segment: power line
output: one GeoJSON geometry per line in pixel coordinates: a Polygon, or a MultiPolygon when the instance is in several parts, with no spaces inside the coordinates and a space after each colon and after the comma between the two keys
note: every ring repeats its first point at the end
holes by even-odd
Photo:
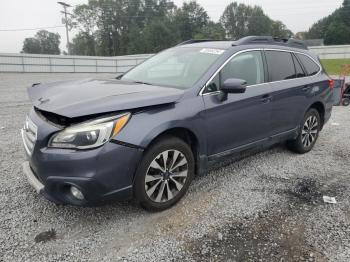
{"type": "Polygon", "coordinates": [[[23,31],[27,31],[42,30],[46,29],[61,28],[65,26],[60,25],[62,26],[53,26],[43,27],[29,28],[25,28],[9,29],[0,29],[0,32],[8,32],[23,31]]]}
{"type": "MultiPolygon", "coordinates": [[[[315,5],[313,4],[306,3],[303,7],[299,7],[294,5],[292,6],[286,6],[274,8],[268,8],[266,9],[274,10],[292,9],[296,9],[298,8],[302,9],[305,7],[316,8],[321,6],[327,8],[336,8],[343,7],[343,4],[342,4],[335,6],[328,3],[319,3],[315,5]]],[[[131,0],[128,1],[131,6],[150,7],[157,7],[161,5],[158,5],[137,3],[131,0]]],[[[116,3],[110,3],[106,2],[108,3],[102,3],[100,7],[120,7],[120,5],[116,3]]],[[[223,4],[221,4],[218,3],[214,4],[209,4],[201,6],[218,7],[226,7],[230,5],[228,4],[221,3],[223,4]]],[[[262,5],[246,5],[252,7],[257,6],[263,8],[261,9],[265,9],[262,5]]],[[[87,5],[88,7],[88,4],[79,4],[71,6],[74,7],[78,7],[76,6],[87,5]]],[[[180,8],[182,6],[177,6],[175,3],[174,5],[180,8]]],[[[350,6],[346,4],[344,7],[350,6]]]]}
{"type": "MultiPolygon", "coordinates": [[[[5,29],[0,29],[0,32],[8,32],[27,31],[31,31],[48,29],[61,28],[66,26],[64,25],[58,25],[54,26],[39,27],[31,28],[25,28],[5,29]]],[[[287,12],[283,14],[286,14],[302,15],[304,14],[308,12],[309,11],[299,12],[294,12],[290,10],[293,9],[295,10],[298,9],[312,8],[312,6],[308,6],[303,8],[301,7],[296,7],[288,8],[288,10],[285,10],[285,8],[275,8],[270,10],[283,10],[287,11],[287,12]]],[[[130,18],[152,18],[149,16],[140,15],[136,15],[134,16],[119,16],[117,17],[130,18]]],[[[241,17],[239,18],[248,17],[262,17],[260,16],[246,16],[238,15],[234,17],[241,17]]],[[[315,12],[320,11],[324,11],[317,7],[312,10],[315,12]]],[[[345,10],[337,10],[338,13],[343,13],[348,12],[345,10]]],[[[213,6],[218,7],[222,5],[218,4],[215,4],[209,6],[215,7],[213,6]]],[[[319,3],[318,6],[323,4],[325,3],[319,3]]],[[[75,7],[80,5],[75,5],[71,7],[75,7]]],[[[350,7],[346,5],[345,7],[350,7]]],[[[62,11],[62,13],[66,13],[64,12],[62,11]]],[[[67,14],[69,14],[68,11],[67,14]]]]}

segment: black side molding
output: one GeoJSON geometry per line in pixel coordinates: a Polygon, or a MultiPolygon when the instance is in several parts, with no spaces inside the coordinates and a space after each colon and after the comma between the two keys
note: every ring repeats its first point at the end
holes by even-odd
{"type": "Polygon", "coordinates": [[[137,149],[138,150],[142,150],[142,151],[146,148],[143,148],[143,147],[128,143],[117,140],[110,140],[110,142],[116,144],[131,148],[137,149]]]}

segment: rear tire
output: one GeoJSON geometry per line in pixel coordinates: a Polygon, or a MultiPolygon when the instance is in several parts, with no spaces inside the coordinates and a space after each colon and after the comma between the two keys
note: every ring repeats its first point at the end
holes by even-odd
{"type": "Polygon", "coordinates": [[[194,176],[195,168],[195,163],[192,151],[188,144],[178,138],[170,136],[166,136],[156,142],[147,149],[141,162],[137,170],[134,183],[134,194],[135,198],[144,209],[152,211],[162,211],[176,204],[185,194],[194,176]]]}
{"type": "Polygon", "coordinates": [[[342,105],[345,106],[349,106],[350,103],[350,99],[348,98],[344,98],[342,102],[342,105]]]}
{"type": "Polygon", "coordinates": [[[286,143],[289,149],[297,153],[302,154],[306,153],[312,150],[318,138],[321,127],[321,121],[319,112],[316,109],[312,108],[307,111],[300,127],[298,136],[295,140],[291,140],[286,143]]]}

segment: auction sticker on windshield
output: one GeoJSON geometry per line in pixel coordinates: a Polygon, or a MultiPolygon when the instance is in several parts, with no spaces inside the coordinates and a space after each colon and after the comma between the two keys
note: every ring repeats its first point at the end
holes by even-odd
{"type": "Polygon", "coordinates": [[[220,55],[225,51],[221,49],[220,49],[204,48],[200,50],[200,53],[204,53],[211,54],[220,55]]]}

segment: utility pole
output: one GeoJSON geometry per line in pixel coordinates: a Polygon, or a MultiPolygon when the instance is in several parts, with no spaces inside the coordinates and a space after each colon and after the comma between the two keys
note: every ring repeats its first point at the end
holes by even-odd
{"type": "Polygon", "coordinates": [[[67,12],[67,8],[72,6],[70,6],[70,5],[64,2],[56,2],[59,4],[63,6],[64,10],[65,11],[61,11],[65,16],[65,20],[66,34],[67,42],[67,46],[68,56],[71,53],[70,50],[69,33],[68,26],[68,21],[67,16],[69,13],[67,12]]]}

